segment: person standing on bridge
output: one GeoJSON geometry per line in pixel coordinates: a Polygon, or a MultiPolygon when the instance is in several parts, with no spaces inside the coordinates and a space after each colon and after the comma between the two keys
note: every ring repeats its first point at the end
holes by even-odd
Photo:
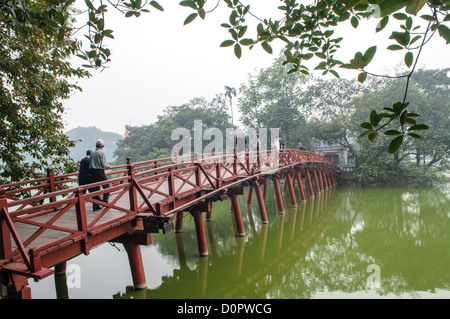
{"type": "MultiPolygon", "coordinates": [[[[88,184],[92,183],[92,178],[89,166],[90,166],[90,155],[91,155],[93,151],[89,149],[86,153],[86,155],[80,162],[79,172],[78,179],[79,186],[87,185],[88,184]]],[[[86,192],[86,190],[83,190],[84,195],[86,192]]],[[[92,192],[92,189],[89,189],[89,192],[92,192]]]]}
{"type": "MultiPolygon", "coordinates": [[[[103,150],[104,144],[103,140],[96,140],[96,150],[91,154],[89,166],[92,178],[92,182],[94,183],[102,181],[108,180],[104,170],[110,167],[107,163],[105,154],[103,150]]],[[[108,204],[109,197],[109,193],[105,193],[102,200],[99,196],[92,197],[95,199],[100,200],[108,204]]],[[[93,210],[97,210],[101,208],[100,204],[94,203],[93,206],[93,210]]],[[[104,184],[101,188],[106,189],[111,186],[108,184],[104,184]]],[[[99,187],[96,187],[95,190],[99,190],[99,187]]]]}

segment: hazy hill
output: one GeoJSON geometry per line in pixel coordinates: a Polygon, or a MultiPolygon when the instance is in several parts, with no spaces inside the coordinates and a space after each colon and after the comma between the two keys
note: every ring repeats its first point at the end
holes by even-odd
{"type": "Polygon", "coordinates": [[[78,127],[70,130],[65,133],[70,139],[75,141],[79,140],[74,148],[71,148],[71,157],[76,161],[78,161],[85,157],[86,152],[88,149],[95,150],[95,144],[97,139],[102,139],[105,144],[104,151],[108,162],[112,162],[114,159],[113,155],[114,151],[117,147],[117,141],[124,138],[119,134],[111,132],[105,132],[93,126],[89,127],[78,127]]]}

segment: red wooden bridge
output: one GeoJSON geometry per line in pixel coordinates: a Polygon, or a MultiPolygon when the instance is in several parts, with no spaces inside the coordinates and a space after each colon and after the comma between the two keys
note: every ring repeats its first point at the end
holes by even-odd
{"type": "Polygon", "coordinates": [[[340,168],[325,157],[307,151],[285,150],[279,153],[261,152],[229,153],[159,159],[133,164],[129,158],[127,164],[108,169],[109,180],[79,187],[77,173],[55,176],[50,168],[46,177],[0,186],[0,285],[8,287],[8,298],[31,298],[28,278],[39,280],[51,275],[56,271],[64,270],[66,261],[80,254],[88,254],[91,249],[108,241],[122,243],[128,254],[135,289],[147,288],[140,249],[140,245],[151,245],[151,233],[166,232],[175,229],[181,232],[183,212],[189,211],[194,218],[200,257],[209,255],[204,225],[203,212],[207,221],[212,218],[212,205],[214,201],[230,199],[238,236],[246,236],[237,195],[243,195],[247,186],[247,203],[251,200],[253,190],[256,195],[262,222],[268,223],[266,208],[264,203],[266,186],[269,180],[273,182],[278,213],[284,214],[282,191],[288,191],[292,206],[297,204],[295,189],[296,184],[300,200],[305,201],[307,197],[314,197],[325,189],[336,185],[340,168]],[[109,203],[100,202],[96,198],[110,192],[109,203]],[[93,211],[93,203],[102,204],[102,209],[93,211]],[[88,188],[99,187],[97,191],[89,192],[88,188]],[[101,188],[105,184],[111,185],[106,189],[101,188]]]}

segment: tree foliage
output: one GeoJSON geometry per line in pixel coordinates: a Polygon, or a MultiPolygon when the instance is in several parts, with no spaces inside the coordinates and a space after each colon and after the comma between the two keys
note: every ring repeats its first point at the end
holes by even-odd
{"type": "MultiPolygon", "coordinates": [[[[279,72],[280,64],[275,62],[272,66],[249,75],[248,81],[241,85],[240,106],[243,123],[249,126],[263,125],[265,119],[271,114],[267,105],[273,105],[275,114],[284,114],[278,118],[274,117],[276,127],[280,127],[282,133],[290,137],[287,144],[293,148],[299,140],[313,150],[313,140],[320,140],[347,147],[356,160],[358,182],[372,184],[386,182],[393,176],[399,180],[403,173],[411,177],[419,171],[404,167],[431,166],[437,163],[445,164],[450,154],[449,125],[450,127],[450,84],[449,69],[437,70],[418,70],[411,78],[409,93],[412,105],[410,109],[411,114],[424,113],[423,118],[430,125],[430,129],[424,132],[422,138],[408,136],[395,154],[388,154],[392,133],[388,130],[372,141],[356,138],[365,130],[360,125],[375,104],[387,105],[402,92],[403,86],[394,79],[384,78],[374,78],[367,81],[362,87],[356,80],[328,79],[309,77],[307,82],[301,77],[289,84],[290,89],[297,88],[293,96],[297,97],[295,102],[299,111],[305,114],[306,122],[295,118],[295,113],[284,112],[281,104],[271,104],[263,97],[267,95],[281,98],[283,91],[280,87],[281,80],[270,81],[281,74],[290,76],[283,72],[279,72]],[[287,122],[293,123],[290,127],[287,122]]],[[[395,135],[401,126],[392,126],[391,130],[396,130],[395,135]]]]}
{"type": "Polygon", "coordinates": [[[71,19],[68,7],[72,1],[37,1],[16,0],[16,1],[0,1],[0,102],[1,106],[0,113],[2,121],[0,128],[0,166],[2,182],[19,180],[35,176],[51,165],[58,168],[57,172],[73,169],[74,162],[69,158],[69,148],[74,145],[63,133],[64,128],[61,117],[64,111],[63,100],[68,98],[71,92],[80,88],[69,81],[74,77],[88,77],[86,70],[72,67],[68,60],[72,56],[80,49],[79,43],[71,38],[71,19]]]}
{"type": "Polygon", "coordinates": [[[185,128],[189,130],[192,136],[194,136],[194,120],[202,120],[203,128],[217,128],[224,132],[232,126],[227,110],[226,98],[222,94],[218,94],[216,97],[209,101],[202,97],[193,99],[188,103],[178,106],[169,106],[165,108],[163,115],[158,116],[158,120],[154,123],[148,125],[128,127],[129,136],[118,142],[118,148],[114,153],[116,157],[115,164],[124,164],[127,157],[131,157],[133,162],[137,162],[157,158],[170,157],[172,147],[179,141],[173,141],[171,137],[173,130],[177,128],[185,128]]]}
{"type": "MultiPolygon", "coordinates": [[[[334,35],[338,26],[348,21],[356,29],[362,20],[374,17],[380,20],[374,31],[381,32],[392,20],[401,21],[399,29],[394,29],[389,38],[393,43],[386,48],[391,51],[405,51],[403,62],[410,72],[399,77],[406,80],[405,88],[398,101],[390,106],[384,107],[382,112],[372,110],[368,121],[361,125],[367,130],[359,136],[366,136],[372,141],[378,136],[378,132],[390,127],[392,122],[398,122],[400,126],[399,134],[393,136],[389,149],[391,153],[396,152],[406,138],[419,136],[418,131],[426,130],[429,126],[415,122],[417,115],[408,111],[409,103],[407,97],[409,83],[424,45],[437,33],[446,44],[450,43],[450,30],[448,26],[450,19],[450,1],[399,0],[389,0],[315,1],[308,5],[294,0],[283,0],[278,8],[283,14],[283,18],[260,17],[253,13],[249,1],[231,0],[222,0],[230,10],[229,21],[221,25],[229,31],[231,38],[222,42],[221,47],[233,47],[235,55],[240,58],[242,54],[242,47],[248,46],[250,49],[259,44],[267,53],[273,53],[271,43],[276,40],[281,40],[285,46],[284,54],[285,58],[284,64],[292,66],[289,73],[300,72],[306,74],[311,74],[310,61],[318,61],[313,70],[321,70],[323,75],[330,73],[339,78],[339,68],[353,69],[359,72],[357,77],[359,82],[363,83],[369,75],[379,76],[369,71],[368,67],[379,49],[376,44],[360,52],[356,52],[353,58],[347,62],[340,61],[336,57],[341,47],[340,43],[343,38],[334,35]],[[248,36],[248,17],[257,18],[256,36],[248,36]]],[[[190,23],[198,16],[205,18],[205,7],[207,2],[203,0],[190,0],[179,3],[196,11],[186,23],[190,23]]]]}
{"type": "Polygon", "coordinates": [[[239,107],[241,114],[241,120],[244,125],[254,128],[266,127],[271,128],[280,128],[280,134],[286,142],[290,141],[294,143],[294,137],[305,122],[305,117],[299,107],[301,105],[302,87],[306,81],[306,77],[299,74],[288,74],[285,66],[281,65],[280,60],[276,60],[269,67],[260,69],[256,74],[250,74],[248,83],[243,83],[240,88],[239,107]]]}

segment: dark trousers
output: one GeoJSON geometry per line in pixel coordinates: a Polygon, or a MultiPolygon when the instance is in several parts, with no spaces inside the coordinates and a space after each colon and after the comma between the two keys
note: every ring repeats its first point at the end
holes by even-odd
{"type": "MultiPolygon", "coordinates": [[[[92,177],[90,175],[88,176],[79,175],[79,186],[82,186],[87,185],[92,183],[92,177]]],[[[88,190],[90,193],[96,190],[93,188],[89,188],[89,189],[85,189],[83,190],[83,194],[86,194],[86,191],[88,190]]]]}
{"type": "MultiPolygon", "coordinates": [[[[92,182],[93,183],[104,181],[108,179],[103,169],[92,169],[90,170],[91,174],[92,182]]],[[[105,193],[103,196],[103,201],[107,203],[109,199],[109,193],[105,193]]],[[[110,187],[110,185],[109,184],[105,184],[101,186],[103,187],[101,188],[106,189],[110,187]]],[[[99,187],[95,187],[94,186],[93,191],[95,191],[99,190],[99,187]]],[[[99,196],[95,196],[94,199],[101,200],[99,196]]]]}

